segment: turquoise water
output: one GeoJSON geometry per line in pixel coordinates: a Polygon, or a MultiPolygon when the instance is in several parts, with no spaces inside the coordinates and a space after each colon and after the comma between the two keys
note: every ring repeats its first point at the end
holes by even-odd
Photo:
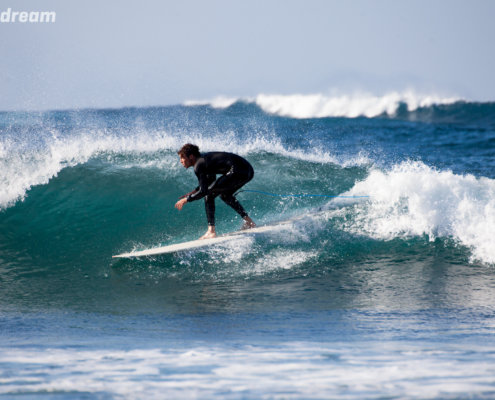
{"type": "MultiPolygon", "coordinates": [[[[271,112],[257,102],[239,101],[220,108],[213,104],[138,109],[0,113],[0,394],[7,398],[239,398],[493,398],[495,273],[495,184],[494,180],[495,110],[493,103],[442,103],[411,109],[399,103],[395,112],[371,117],[306,118],[271,112]],[[371,197],[357,199],[280,197],[244,192],[237,197],[258,225],[304,215],[289,227],[198,250],[139,259],[112,259],[111,255],[196,239],[207,229],[203,202],[187,204],[180,213],[173,207],[178,197],[197,186],[195,175],[180,165],[176,151],[185,142],[197,143],[202,151],[234,151],[249,160],[256,172],[246,189],[282,194],[311,194],[371,197]]],[[[229,207],[217,200],[217,231],[224,233],[239,229],[242,221],[229,207]]]]}

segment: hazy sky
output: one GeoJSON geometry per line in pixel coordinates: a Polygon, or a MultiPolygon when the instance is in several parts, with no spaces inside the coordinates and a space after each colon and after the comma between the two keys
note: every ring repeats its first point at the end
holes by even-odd
{"type": "Polygon", "coordinates": [[[287,1],[207,1],[129,1],[83,0],[37,1],[0,0],[0,11],[56,11],[56,22],[0,23],[0,110],[24,110],[165,105],[224,96],[254,96],[260,93],[272,94],[321,93],[351,93],[359,90],[378,95],[393,90],[412,88],[422,93],[452,94],[479,101],[495,100],[495,1],[395,1],[287,1]]]}

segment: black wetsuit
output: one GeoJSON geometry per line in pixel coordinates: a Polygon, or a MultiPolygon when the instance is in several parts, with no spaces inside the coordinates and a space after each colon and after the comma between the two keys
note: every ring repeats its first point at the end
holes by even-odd
{"type": "Polygon", "coordinates": [[[209,152],[201,155],[196,161],[194,168],[195,173],[199,181],[199,185],[196,189],[196,193],[190,194],[187,198],[188,202],[195,201],[205,197],[205,205],[208,223],[209,226],[215,226],[215,204],[214,200],[218,196],[227,204],[231,207],[243,218],[248,215],[233,194],[254,177],[254,171],[251,165],[243,158],[235,154],[223,152],[209,152]],[[223,174],[220,178],[216,179],[216,174],[223,174]]]}

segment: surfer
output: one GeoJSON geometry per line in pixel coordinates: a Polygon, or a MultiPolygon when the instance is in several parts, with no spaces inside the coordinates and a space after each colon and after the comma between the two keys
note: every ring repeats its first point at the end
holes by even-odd
{"type": "Polygon", "coordinates": [[[241,157],[235,154],[224,152],[212,152],[200,154],[198,146],[189,143],[182,146],[178,153],[181,163],[185,168],[194,167],[194,171],[199,181],[199,186],[191,192],[181,196],[175,206],[180,211],[184,204],[204,198],[208,225],[208,231],[199,239],[208,239],[216,237],[215,222],[215,199],[218,195],[225,203],[231,207],[244,219],[244,223],[241,229],[247,229],[254,228],[256,225],[249,216],[233,194],[252,179],[254,175],[254,170],[248,161],[241,157]],[[223,175],[216,180],[216,174],[223,175]]]}

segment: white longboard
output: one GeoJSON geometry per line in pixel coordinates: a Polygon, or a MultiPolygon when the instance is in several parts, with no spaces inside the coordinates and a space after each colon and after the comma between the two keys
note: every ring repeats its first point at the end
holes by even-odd
{"type": "Polygon", "coordinates": [[[304,217],[302,215],[288,220],[272,224],[222,235],[212,239],[197,240],[183,243],[160,247],[146,250],[122,254],[113,256],[113,258],[119,258],[138,257],[156,255],[176,252],[209,246],[237,239],[242,236],[251,235],[270,231],[275,229],[278,227],[289,224],[304,217]]]}

